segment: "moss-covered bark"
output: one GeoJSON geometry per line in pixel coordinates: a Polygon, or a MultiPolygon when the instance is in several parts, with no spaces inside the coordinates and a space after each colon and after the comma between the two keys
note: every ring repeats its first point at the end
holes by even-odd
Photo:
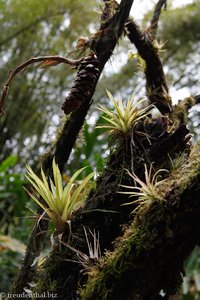
{"type": "Polygon", "coordinates": [[[99,299],[122,299],[143,300],[168,299],[169,295],[173,295],[177,290],[182,282],[183,268],[184,261],[190,253],[194,247],[200,243],[200,212],[199,208],[200,190],[200,158],[197,156],[191,158],[189,162],[170,174],[163,185],[160,191],[163,195],[164,201],[156,202],[156,198],[150,205],[141,207],[137,212],[136,218],[126,231],[122,238],[116,242],[114,251],[108,253],[99,266],[92,269],[85,289],[81,292],[81,299],[88,300],[99,299]]]}

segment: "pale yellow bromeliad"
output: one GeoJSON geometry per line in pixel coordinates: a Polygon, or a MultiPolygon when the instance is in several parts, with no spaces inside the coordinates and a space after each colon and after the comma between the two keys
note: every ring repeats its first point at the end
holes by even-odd
{"type": "Polygon", "coordinates": [[[41,169],[41,179],[34,173],[30,166],[27,166],[27,178],[33,186],[34,190],[33,192],[27,191],[31,198],[43,209],[53,222],[58,233],[62,233],[64,229],[66,224],[71,218],[72,212],[80,207],[84,200],[83,193],[85,189],[87,184],[94,176],[94,172],[90,173],[87,177],[83,179],[82,183],[78,186],[75,182],[80,173],[88,167],[82,168],[76,171],[64,188],[63,185],[63,180],[58,166],[55,162],[54,158],[52,164],[53,173],[53,177],[54,183],[50,178],[48,182],[42,168],[41,169]],[[43,202],[40,201],[38,195],[44,200],[43,202]]]}
{"type": "Polygon", "coordinates": [[[120,192],[117,193],[131,195],[128,197],[137,197],[137,200],[134,200],[131,202],[123,204],[123,205],[138,204],[137,208],[132,212],[134,212],[140,209],[145,206],[148,207],[154,202],[158,202],[165,201],[159,189],[163,184],[165,180],[166,179],[158,180],[159,173],[163,172],[167,172],[167,170],[165,169],[159,169],[152,177],[152,164],[149,169],[148,171],[148,169],[146,163],[144,166],[145,179],[144,183],[136,174],[132,173],[131,174],[129,170],[126,170],[128,175],[134,180],[134,182],[138,184],[136,187],[136,185],[132,186],[120,185],[122,187],[126,189],[126,191],[120,192]]]}
{"type": "Polygon", "coordinates": [[[104,106],[100,105],[99,105],[98,109],[106,115],[105,117],[103,114],[102,118],[106,120],[108,124],[97,126],[97,128],[104,128],[108,130],[109,130],[109,134],[116,136],[121,134],[122,135],[126,135],[129,131],[132,128],[138,124],[138,122],[145,118],[148,114],[150,110],[155,106],[151,105],[150,105],[142,109],[138,109],[138,105],[140,105],[145,100],[141,100],[137,102],[133,100],[133,98],[128,99],[128,101],[124,105],[121,98],[119,98],[117,102],[112,95],[108,90],[106,90],[109,98],[114,106],[115,112],[113,109],[109,109],[104,106]]]}

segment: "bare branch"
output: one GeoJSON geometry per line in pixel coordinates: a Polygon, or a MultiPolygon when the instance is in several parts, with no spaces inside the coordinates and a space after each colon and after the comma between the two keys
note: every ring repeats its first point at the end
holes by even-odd
{"type": "Polygon", "coordinates": [[[4,113],[4,107],[5,103],[9,90],[11,83],[15,76],[22,71],[27,67],[32,64],[40,62],[45,62],[49,61],[53,63],[49,64],[50,65],[56,65],[62,63],[63,63],[76,67],[79,65],[82,60],[82,58],[81,58],[77,60],[72,60],[65,57],[59,56],[60,55],[57,55],[53,56],[42,56],[31,58],[12,70],[10,70],[9,76],[4,86],[0,99],[0,115],[4,113]]]}
{"type": "Polygon", "coordinates": [[[4,112],[5,101],[7,97],[9,91],[9,87],[6,85],[5,85],[2,92],[0,99],[0,116],[5,113],[4,112]]]}
{"type": "Polygon", "coordinates": [[[159,0],[156,5],[153,15],[153,16],[151,20],[150,26],[152,38],[155,39],[157,33],[158,25],[159,20],[162,8],[164,6],[166,7],[167,0],[159,0]]]}

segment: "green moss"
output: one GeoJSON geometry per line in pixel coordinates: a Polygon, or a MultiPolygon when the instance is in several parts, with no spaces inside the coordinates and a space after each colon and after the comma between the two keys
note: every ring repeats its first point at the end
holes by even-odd
{"type": "Polygon", "coordinates": [[[192,97],[188,97],[183,100],[178,102],[178,103],[174,108],[172,114],[172,119],[175,123],[175,124],[179,123],[177,124],[187,123],[188,117],[188,111],[191,107],[195,105],[195,99],[192,97]]]}
{"type": "MultiPolygon", "coordinates": [[[[116,282],[121,282],[121,277],[132,269],[134,263],[138,258],[141,263],[141,256],[144,251],[149,251],[152,247],[153,249],[158,242],[159,244],[159,232],[155,228],[152,232],[152,218],[146,218],[144,223],[139,226],[134,221],[132,224],[126,231],[124,235],[115,245],[115,252],[107,252],[106,257],[102,262],[101,268],[99,269],[92,270],[89,275],[90,279],[89,279],[87,284],[86,289],[81,291],[81,299],[87,300],[91,299],[109,299],[109,296],[113,294],[116,287],[116,282]]],[[[159,219],[161,215],[158,213],[159,219]]],[[[154,223],[156,221],[154,215],[154,223]]]]}
{"type": "Polygon", "coordinates": [[[34,292],[40,293],[47,292],[53,292],[58,294],[59,295],[61,290],[63,289],[63,281],[64,279],[62,273],[62,268],[66,253],[66,249],[62,250],[54,249],[50,256],[38,270],[39,278],[36,285],[34,289],[34,292]]]}
{"type": "Polygon", "coordinates": [[[57,144],[62,138],[63,133],[65,134],[64,130],[65,131],[66,129],[65,128],[68,123],[69,119],[70,121],[70,117],[71,115],[70,114],[62,116],[61,120],[61,124],[60,125],[57,129],[55,140],[53,143],[53,144],[57,144]]]}
{"type": "Polygon", "coordinates": [[[154,249],[164,242],[169,242],[171,236],[173,236],[173,220],[176,216],[176,212],[172,217],[170,214],[170,205],[174,205],[176,202],[176,208],[182,205],[180,195],[190,187],[197,183],[197,181],[200,175],[200,166],[199,147],[190,155],[188,162],[183,164],[175,171],[170,174],[169,175],[162,187],[163,192],[165,191],[166,198],[169,202],[165,201],[161,202],[152,202],[152,205],[148,209],[137,212],[137,216],[121,238],[118,238],[115,244],[115,251],[107,253],[105,258],[103,259],[99,268],[95,267],[89,274],[89,279],[85,288],[80,291],[81,299],[86,300],[100,299],[105,300],[110,299],[114,299],[116,293],[120,293],[119,287],[121,284],[121,289],[124,289],[123,285],[125,276],[128,280],[127,274],[133,276],[132,284],[134,284],[134,269],[137,275],[137,267],[141,270],[145,269],[146,259],[142,259],[154,249]]]}
{"type": "Polygon", "coordinates": [[[177,195],[182,194],[183,191],[190,185],[194,182],[195,184],[196,179],[200,173],[200,155],[199,157],[200,149],[200,144],[194,145],[191,149],[188,160],[183,160],[183,163],[177,168],[170,173],[170,175],[167,180],[163,182],[162,189],[164,191],[168,191],[169,194],[171,189],[175,190],[174,187],[177,186],[177,195]]]}

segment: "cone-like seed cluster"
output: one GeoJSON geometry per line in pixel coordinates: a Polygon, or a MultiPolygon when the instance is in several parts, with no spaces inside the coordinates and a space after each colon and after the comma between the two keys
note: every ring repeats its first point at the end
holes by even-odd
{"type": "Polygon", "coordinates": [[[77,109],[83,102],[87,101],[87,98],[90,102],[90,97],[92,94],[95,88],[97,80],[99,76],[99,63],[97,57],[93,55],[94,56],[89,56],[85,58],[84,59],[81,63],[78,71],[77,76],[71,89],[69,94],[66,98],[62,105],[62,109],[64,110],[65,114],[68,114],[77,109]]]}

